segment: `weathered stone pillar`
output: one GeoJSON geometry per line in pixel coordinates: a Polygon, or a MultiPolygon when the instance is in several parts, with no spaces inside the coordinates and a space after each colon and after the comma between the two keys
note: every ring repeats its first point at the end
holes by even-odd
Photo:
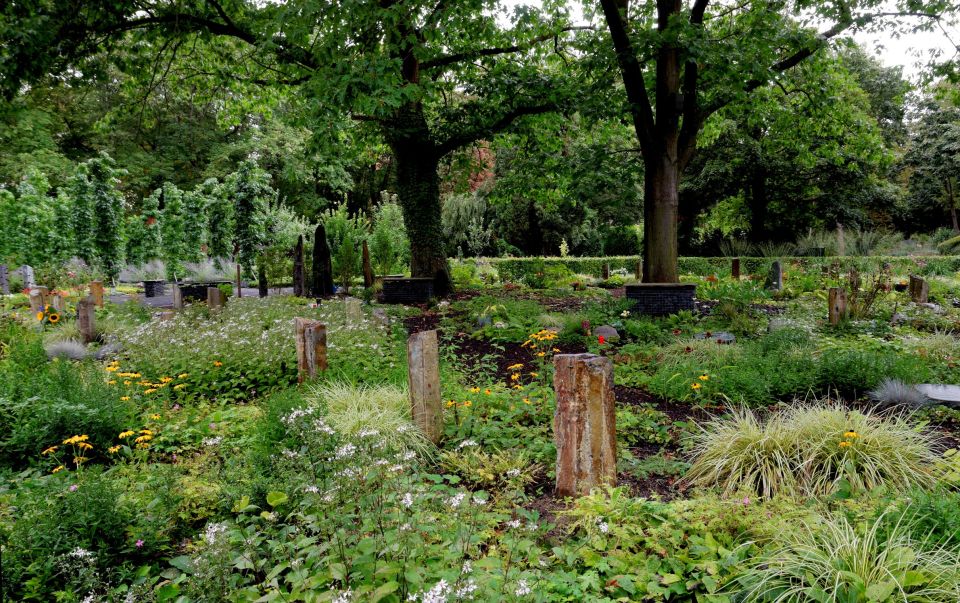
{"type": "Polygon", "coordinates": [[[602,265],[601,274],[602,280],[606,280],[610,278],[610,266],[609,262],[604,262],[602,265]]]}
{"type": "Polygon", "coordinates": [[[10,294],[9,281],[8,267],[4,264],[0,264],[0,294],[6,295],[10,294]]]}
{"type": "Polygon", "coordinates": [[[218,287],[207,287],[207,305],[210,310],[218,309],[222,309],[226,302],[226,298],[222,290],[218,287]]]}
{"type": "Polygon", "coordinates": [[[928,303],[929,287],[929,283],[923,279],[914,275],[910,275],[909,286],[909,290],[912,301],[916,303],[928,303]]]}
{"type": "Polygon", "coordinates": [[[295,326],[298,372],[298,382],[302,383],[307,380],[316,378],[318,371],[326,371],[328,367],[327,358],[326,326],[319,321],[298,317],[295,320],[295,326]]]}
{"type": "Polygon", "coordinates": [[[731,263],[731,275],[734,280],[740,280],[741,276],[740,258],[732,258],[731,263]]]}
{"type": "Polygon", "coordinates": [[[828,313],[829,323],[834,326],[838,324],[847,317],[847,299],[845,289],[840,287],[831,287],[828,292],[828,313]]]}
{"type": "Polygon", "coordinates": [[[438,338],[436,329],[413,334],[409,337],[407,349],[409,389],[413,421],[429,440],[436,443],[440,440],[443,430],[443,415],[440,386],[438,338]]]}
{"type": "Polygon", "coordinates": [[[40,287],[32,287],[29,291],[29,301],[31,309],[34,313],[44,311],[48,302],[48,287],[38,286],[40,287]]]}
{"type": "Polygon", "coordinates": [[[315,297],[323,297],[332,295],[334,291],[332,267],[332,261],[330,253],[330,249],[326,239],[325,230],[323,224],[319,224],[316,229],[314,239],[312,273],[312,295],[315,297]]]}
{"type": "Polygon", "coordinates": [[[103,282],[98,280],[99,281],[91,281],[89,284],[90,295],[91,295],[95,304],[99,307],[104,307],[104,287],[103,282]]]}
{"type": "Polygon", "coordinates": [[[184,308],[184,303],[182,291],[179,284],[174,283],[172,287],[172,300],[173,308],[178,310],[184,308]]]}
{"type": "Polygon", "coordinates": [[[95,314],[96,304],[91,295],[77,302],[77,317],[78,327],[81,334],[81,338],[84,343],[90,343],[96,340],[97,336],[95,314]]]}
{"type": "Polygon", "coordinates": [[[561,354],[554,357],[555,374],[556,408],[554,419],[554,438],[557,450],[556,479],[556,493],[561,496],[576,496],[588,494],[592,488],[605,484],[616,485],[616,452],[615,397],[613,389],[613,365],[611,359],[591,354],[561,354]]]}
{"type": "Polygon", "coordinates": [[[345,299],[345,311],[347,322],[351,324],[356,324],[362,321],[362,316],[361,301],[358,299],[349,297],[345,299]]]}
{"type": "Polygon", "coordinates": [[[778,291],[782,289],[783,284],[783,273],[781,264],[778,259],[772,263],[766,282],[766,288],[778,291]]]}
{"type": "Polygon", "coordinates": [[[48,297],[49,304],[53,310],[57,312],[62,314],[65,310],[66,304],[65,298],[59,294],[53,294],[48,297]]]}

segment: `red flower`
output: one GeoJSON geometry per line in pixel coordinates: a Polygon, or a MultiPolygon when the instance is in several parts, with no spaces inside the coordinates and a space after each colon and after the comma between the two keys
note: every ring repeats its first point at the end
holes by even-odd
{"type": "Polygon", "coordinates": [[[678,328],[676,328],[672,330],[673,335],[680,335],[682,332],[682,330],[678,328]]]}
{"type": "Polygon", "coordinates": [[[599,337],[598,335],[598,342],[601,346],[602,345],[605,343],[605,340],[604,336],[600,335],[599,337]]]}

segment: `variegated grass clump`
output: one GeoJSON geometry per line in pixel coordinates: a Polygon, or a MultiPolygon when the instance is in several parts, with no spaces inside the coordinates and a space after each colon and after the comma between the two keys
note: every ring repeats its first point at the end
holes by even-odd
{"type": "Polygon", "coordinates": [[[916,540],[900,521],[889,531],[881,530],[882,520],[863,525],[852,524],[843,514],[803,522],[799,529],[784,530],[785,538],[767,554],[758,557],[738,581],[741,590],[736,600],[775,603],[797,603],[811,601],[834,603],[854,601],[946,603],[960,601],[960,552],[916,540]]]}
{"type": "Polygon", "coordinates": [[[838,405],[800,405],[772,414],[763,420],[749,410],[739,409],[726,416],[713,419],[703,424],[699,433],[694,436],[694,461],[684,480],[688,485],[720,489],[726,494],[749,491],[767,498],[780,494],[816,496],[829,495],[841,490],[868,491],[880,486],[902,489],[913,487],[931,487],[936,481],[934,467],[937,460],[935,436],[921,432],[904,414],[885,417],[844,408],[838,405]]]}
{"type": "Polygon", "coordinates": [[[348,437],[376,435],[386,448],[393,450],[412,450],[420,454],[430,453],[432,446],[421,431],[414,426],[411,420],[411,411],[408,393],[405,389],[390,384],[374,385],[357,385],[343,381],[333,381],[314,386],[307,398],[309,403],[324,409],[326,420],[335,431],[348,437]]]}

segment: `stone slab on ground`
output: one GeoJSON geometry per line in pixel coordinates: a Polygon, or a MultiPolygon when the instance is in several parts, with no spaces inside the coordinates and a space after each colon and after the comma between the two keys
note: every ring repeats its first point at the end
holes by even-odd
{"type": "Polygon", "coordinates": [[[942,384],[917,384],[916,389],[925,395],[934,402],[952,407],[960,407],[960,386],[956,385],[942,384]]]}

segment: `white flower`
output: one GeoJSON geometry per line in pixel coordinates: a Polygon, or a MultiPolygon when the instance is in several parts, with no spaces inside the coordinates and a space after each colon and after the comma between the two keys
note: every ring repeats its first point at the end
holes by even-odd
{"type": "Polygon", "coordinates": [[[220,436],[205,438],[202,441],[202,445],[208,447],[218,446],[222,441],[222,437],[220,436]]]}
{"type": "Polygon", "coordinates": [[[505,524],[511,528],[518,528],[521,526],[521,522],[518,518],[513,520],[509,521],[505,524]]]}
{"type": "Polygon", "coordinates": [[[431,589],[423,594],[421,599],[422,603],[445,603],[450,590],[450,585],[445,579],[441,579],[438,583],[434,585],[431,589]]]}
{"type": "Polygon", "coordinates": [[[461,492],[448,499],[448,505],[452,508],[458,508],[463,502],[466,497],[466,493],[461,492]]]}
{"type": "Polygon", "coordinates": [[[402,497],[401,504],[405,507],[410,508],[413,504],[413,498],[412,494],[408,492],[402,497]]]}
{"type": "Polygon", "coordinates": [[[525,579],[520,579],[517,584],[517,587],[515,591],[515,596],[522,597],[531,594],[532,590],[525,579]]]}
{"type": "Polygon", "coordinates": [[[465,560],[462,566],[461,572],[464,574],[469,574],[472,570],[472,564],[470,560],[465,560]]]}
{"type": "Polygon", "coordinates": [[[316,485],[312,485],[304,488],[304,491],[308,493],[312,493],[314,494],[319,493],[319,489],[316,485]]]}
{"type": "Polygon", "coordinates": [[[226,534],[227,530],[227,524],[214,522],[212,523],[208,523],[205,529],[204,538],[208,545],[215,545],[222,535],[226,534]]]}
{"type": "Polygon", "coordinates": [[[460,449],[467,448],[465,447],[477,446],[479,445],[476,441],[471,439],[466,439],[468,440],[463,440],[458,446],[457,448],[460,449]]]}
{"type": "Polygon", "coordinates": [[[94,557],[93,553],[81,547],[77,547],[68,553],[69,556],[74,557],[79,559],[88,560],[94,557]]]}
{"type": "Polygon", "coordinates": [[[597,527],[601,533],[608,533],[609,529],[609,525],[604,521],[598,517],[597,522],[597,527]]]}
{"type": "Polygon", "coordinates": [[[520,475],[521,474],[521,470],[517,468],[508,471],[506,474],[509,477],[516,477],[520,475]]]}
{"type": "Polygon", "coordinates": [[[336,450],[335,457],[338,461],[349,457],[353,455],[357,450],[356,446],[351,443],[348,443],[336,450]]]}
{"type": "Polygon", "coordinates": [[[628,310],[623,310],[625,311],[621,312],[620,316],[626,318],[630,316],[630,311],[628,310]]]}
{"type": "Polygon", "coordinates": [[[478,586],[473,578],[469,578],[463,585],[454,592],[456,598],[461,600],[464,599],[472,598],[473,594],[478,590],[478,586]]]}
{"type": "Polygon", "coordinates": [[[370,437],[374,436],[379,435],[379,431],[372,429],[365,429],[360,431],[357,435],[361,438],[370,437]]]}
{"type": "Polygon", "coordinates": [[[475,494],[472,498],[473,503],[478,506],[483,506],[486,502],[487,501],[480,496],[475,494]]]}
{"type": "Polygon", "coordinates": [[[346,589],[348,590],[335,594],[332,600],[331,599],[332,603],[349,603],[352,601],[353,597],[352,589],[346,589]]]}

